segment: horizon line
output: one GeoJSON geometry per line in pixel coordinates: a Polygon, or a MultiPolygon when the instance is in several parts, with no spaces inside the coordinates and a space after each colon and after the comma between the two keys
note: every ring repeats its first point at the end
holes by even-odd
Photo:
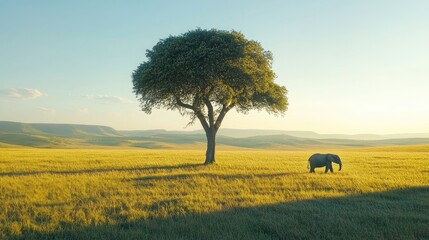
{"type": "MultiPolygon", "coordinates": [[[[313,133],[321,135],[346,135],[350,136],[365,135],[372,135],[383,136],[394,135],[417,134],[429,134],[429,132],[407,132],[385,133],[321,133],[316,131],[310,130],[291,130],[271,129],[249,128],[231,128],[225,127],[218,130],[227,129],[232,130],[251,131],[249,130],[256,131],[267,131],[290,132],[302,132],[313,133]]],[[[22,123],[23,124],[41,124],[64,125],[73,125],[88,126],[109,127],[117,131],[169,131],[188,132],[203,131],[203,129],[197,129],[189,130],[181,129],[183,130],[175,129],[156,128],[152,129],[118,129],[114,127],[108,125],[98,124],[72,123],[68,123],[60,122],[62,123],[39,122],[24,122],[5,120],[0,120],[0,122],[22,123]]]]}

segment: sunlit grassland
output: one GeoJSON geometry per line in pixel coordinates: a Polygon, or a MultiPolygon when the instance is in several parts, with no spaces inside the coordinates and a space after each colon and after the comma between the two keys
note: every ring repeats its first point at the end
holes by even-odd
{"type": "Polygon", "coordinates": [[[74,150],[18,149],[0,149],[0,238],[47,239],[51,238],[82,239],[100,238],[123,239],[203,239],[358,239],[362,238],[385,239],[420,239],[429,238],[429,153],[427,146],[409,147],[410,148],[368,149],[337,150],[344,163],[342,172],[335,164],[333,174],[324,174],[322,168],[316,169],[316,174],[308,174],[307,159],[315,151],[218,151],[216,165],[203,166],[204,152],[187,150],[87,149],[74,150]]]}

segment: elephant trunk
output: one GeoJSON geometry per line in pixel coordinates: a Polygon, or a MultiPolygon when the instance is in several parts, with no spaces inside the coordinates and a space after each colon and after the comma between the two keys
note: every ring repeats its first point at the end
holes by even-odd
{"type": "Polygon", "coordinates": [[[342,163],[340,161],[339,166],[339,171],[341,171],[342,167],[342,163]]]}

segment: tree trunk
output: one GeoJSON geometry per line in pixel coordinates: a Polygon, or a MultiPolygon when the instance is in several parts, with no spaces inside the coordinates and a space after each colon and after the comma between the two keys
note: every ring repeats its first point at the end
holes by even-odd
{"type": "Polygon", "coordinates": [[[215,163],[215,148],[216,140],[215,142],[216,134],[214,127],[212,127],[206,132],[207,142],[206,159],[204,164],[206,165],[215,163]]]}

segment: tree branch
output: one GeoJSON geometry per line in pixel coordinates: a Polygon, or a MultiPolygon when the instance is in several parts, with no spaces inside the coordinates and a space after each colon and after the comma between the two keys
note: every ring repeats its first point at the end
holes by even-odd
{"type": "Polygon", "coordinates": [[[207,135],[209,133],[210,129],[210,128],[204,116],[201,112],[202,111],[197,111],[199,112],[195,112],[196,115],[203,127],[207,135]]]}
{"type": "Polygon", "coordinates": [[[232,109],[235,105],[236,104],[232,103],[228,105],[223,105],[221,112],[219,114],[215,123],[215,132],[217,132],[220,127],[223,120],[227,112],[232,109]]]}
{"type": "Polygon", "coordinates": [[[186,108],[194,111],[195,113],[196,109],[194,106],[193,106],[182,102],[179,97],[175,97],[175,99],[178,105],[184,108],[186,108]]]}
{"type": "Polygon", "coordinates": [[[207,106],[208,112],[208,117],[210,126],[211,128],[214,124],[214,112],[213,107],[209,99],[208,98],[204,98],[203,100],[206,106],[207,106]]]}
{"type": "Polygon", "coordinates": [[[196,107],[182,102],[179,97],[176,96],[175,98],[178,105],[184,108],[186,108],[192,110],[199,120],[203,127],[207,134],[210,128],[204,116],[204,115],[201,110],[196,107]]]}

